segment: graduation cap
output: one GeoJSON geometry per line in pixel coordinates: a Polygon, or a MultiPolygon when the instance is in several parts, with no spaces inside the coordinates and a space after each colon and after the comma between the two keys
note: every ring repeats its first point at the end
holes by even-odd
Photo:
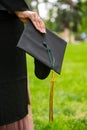
{"type": "Polygon", "coordinates": [[[59,37],[54,33],[47,29],[46,28],[46,33],[41,33],[37,30],[36,29],[32,22],[31,23],[30,19],[26,26],[23,32],[17,45],[17,47],[21,48],[23,50],[29,54],[34,57],[35,65],[35,75],[40,79],[45,79],[49,74],[51,69],[58,73],[59,74],[60,74],[63,60],[65,50],[66,46],[66,42],[62,39],[59,37]]]}

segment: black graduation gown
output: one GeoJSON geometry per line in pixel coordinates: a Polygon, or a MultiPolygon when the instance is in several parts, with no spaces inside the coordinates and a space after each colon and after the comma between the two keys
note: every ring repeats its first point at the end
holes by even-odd
{"type": "Polygon", "coordinates": [[[7,8],[7,10],[14,11],[12,12],[16,11],[20,11],[29,10],[28,6],[27,5],[24,0],[14,0],[16,1],[12,0],[0,0],[0,4],[1,4],[7,8]]]}
{"type": "Polygon", "coordinates": [[[12,11],[19,10],[28,10],[28,7],[24,1],[25,0],[0,0],[0,4],[7,10],[5,11],[0,10],[0,125],[8,124],[16,121],[19,120],[24,117],[28,113],[28,109],[27,90],[27,78],[26,61],[26,57],[25,53],[16,47],[17,44],[20,37],[22,33],[24,28],[23,24],[14,14],[10,14],[7,12],[8,10],[14,12],[12,11]]]}

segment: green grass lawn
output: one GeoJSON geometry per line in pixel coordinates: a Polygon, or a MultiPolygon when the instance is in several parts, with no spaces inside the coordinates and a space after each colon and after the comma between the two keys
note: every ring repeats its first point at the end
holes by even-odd
{"type": "Polygon", "coordinates": [[[48,78],[44,80],[40,80],[35,77],[34,73],[34,69],[33,58],[27,55],[27,63],[29,80],[30,84],[31,98],[32,109],[34,122],[35,128],[35,130],[87,130],[87,44],[83,43],[84,44],[72,44],[68,45],[66,51],[62,68],[61,75],[59,75],[55,73],[56,80],[54,88],[54,120],[51,124],[49,121],[49,100],[50,88],[51,72],[48,78]]]}

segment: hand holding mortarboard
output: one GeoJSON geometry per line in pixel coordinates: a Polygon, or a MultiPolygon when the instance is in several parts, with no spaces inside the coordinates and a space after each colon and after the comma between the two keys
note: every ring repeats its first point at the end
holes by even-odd
{"type": "Polygon", "coordinates": [[[31,20],[36,29],[42,33],[43,33],[47,32],[45,30],[45,26],[44,22],[39,16],[37,12],[29,11],[30,10],[26,10],[24,11],[15,11],[15,13],[20,20],[24,23],[26,23],[30,20],[31,20]]]}
{"type": "Polygon", "coordinates": [[[26,26],[22,35],[18,43],[17,47],[18,47],[22,49],[29,54],[35,58],[35,72],[36,76],[40,79],[45,79],[48,75],[51,69],[52,69],[59,74],[60,74],[63,60],[65,50],[66,46],[66,42],[55,34],[47,29],[46,28],[46,33],[43,33],[45,34],[39,32],[32,23],[33,22],[29,21],[26,26]],[[41,69],[42,67],[42,71],[41,69]]]}

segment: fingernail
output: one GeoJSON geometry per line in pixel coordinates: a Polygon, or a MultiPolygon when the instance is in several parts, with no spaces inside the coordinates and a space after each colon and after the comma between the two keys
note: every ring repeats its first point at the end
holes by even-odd
{"type": "Polygon", "coordinates": [[[46,33],[46,29],[43,29],[43,33],[46,33]]]}

